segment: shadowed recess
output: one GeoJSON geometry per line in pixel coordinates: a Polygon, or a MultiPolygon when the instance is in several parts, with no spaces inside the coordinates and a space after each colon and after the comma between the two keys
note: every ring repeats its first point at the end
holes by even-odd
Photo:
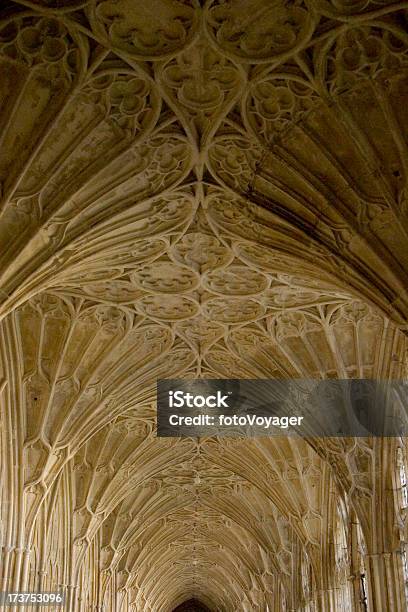
{"type": "Polygon", "coordinates": [[[156,384],[159,379],[408,380],[408,3],[393,0],[113,0],[0,0],[0,593],[62,593],[66,612],[164,612],[209,609],[213,612],[408,612],[408,457],[406,440],[395,438],[270,437],[247,439],[220,437],[165,438],[156,435],[156,384]]]}
{"type": "Polygon", "coordinates": [[[175,608],[173,612],[211,612],[209,608],[196,599],[191,599],[181,604],[176,608],[175,608]]]}

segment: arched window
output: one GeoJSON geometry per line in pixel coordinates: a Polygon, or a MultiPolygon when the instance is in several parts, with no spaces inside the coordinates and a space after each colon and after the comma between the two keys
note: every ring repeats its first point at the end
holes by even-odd
{"type": "Polygon", "coordinates": [[[334,547],[334,554],[336,578],[336,599],[338,610],[348,610],[352,607],[352,602],[349,577],[350,562],[346,528],[347,522],[347,511],[343,500],[340,497],[336,506],[336,513],[334,519],[334,539],[333,543],[334,547]]]}
{"type": "Polygon", "coordinates": [[[360,598],[361,608],[364,612],[368,612],[368,589],[366,573],[364,562],[365,557],[367,552],[363,534],[360,523],[356,525],[357,546],[359,562],[360,590],[360,598]]]}
{"type": "Polygon", "coordinates": [[[406,601],[408,601],[408,546],[404,536],[404,525],[406,521],[406,516],[408,505],[408,487],[407,480],[406,459],[403,444],[397,448],[396,455],[397,479],[397,486],[398,514],[400,520],[401,532],[400,540],[401,544],[401,552],[403,576],[404,580],[406,601]]]}
{"type": "Polygon", "coordinates": [[[403,448],[398,446],[397,451],[397,466],[399,479],[400,491],[400,508],[403,509],[408,507],[408,495],[407,478],[405,462],[403,448]]]}

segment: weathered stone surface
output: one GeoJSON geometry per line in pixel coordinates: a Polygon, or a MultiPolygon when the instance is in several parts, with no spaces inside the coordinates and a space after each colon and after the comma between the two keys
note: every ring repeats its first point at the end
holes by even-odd
{"type": "Polygon", "coordinates": [[[157,378],[407,378],[408,309],[408,194],[407,190],[408,16],[406,4],[384,0],[149,0],[7,0],[0,7],[0,590],[65,591],[67,612],[170,612],[189,600],[214,612],[358,612],[367,596],[369,611],[407,612],[406,440],[318,439],[160,439],[155,436],[155,385],[157,378]]]}

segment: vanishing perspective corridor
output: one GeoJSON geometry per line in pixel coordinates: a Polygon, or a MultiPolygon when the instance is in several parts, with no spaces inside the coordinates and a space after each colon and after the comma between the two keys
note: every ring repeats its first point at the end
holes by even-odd
{"type": "MultiPolygon", "coordinates": [[[[0,0],[0,593],[61,593],[65,606],[26,603],[24,611],[98,612],[408,612],[408,456],[405,438],[234,437],[168,438],[156,436],[156,384],[158,379],[357,379],[408,380],[408,2],[385,0],[0,0]]],[[[21,609],[3,602],[4,611],[21,609]]]]}

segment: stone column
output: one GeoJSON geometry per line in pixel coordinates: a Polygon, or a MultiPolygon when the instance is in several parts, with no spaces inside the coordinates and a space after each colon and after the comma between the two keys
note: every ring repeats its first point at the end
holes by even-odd
{"type": "Polygon", "coordinates": [[[327,589],[317,590],[316,595],[313,602],[314,608],[311,608],[319,612],[336,612],[337,608],[336,603],[336,590],[333,588],[329,588],[327,589]]]}
{"type": "Polygon", "coordinates": [[[369,607],[370,611],[375,612],[384,612],[385,610],[395,612],[407,612],[407,606],[400,551],[389,552],[370,554],[366,554],[364,559],[367,576],[367,584],[369,607]]]}

